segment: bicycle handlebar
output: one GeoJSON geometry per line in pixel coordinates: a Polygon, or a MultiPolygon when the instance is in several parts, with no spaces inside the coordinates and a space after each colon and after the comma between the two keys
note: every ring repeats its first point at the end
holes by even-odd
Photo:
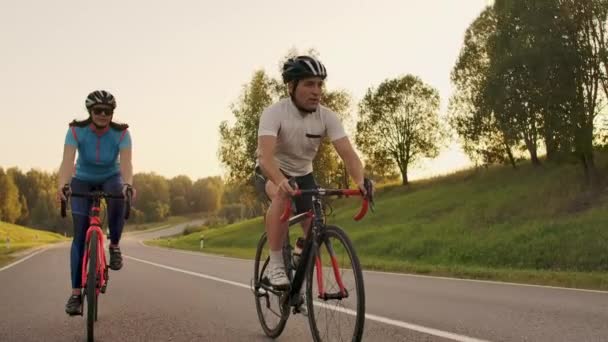
{"type": "Polygon", "coordinates": [[[73,192],[68,195],[72,197],[94,198],[119,199],[125,199],[124,195],[120,194],[119,195],[107,193],[100,191],[95,191],[91,192],[83,192],[85,193],[73,192]]]}
{"type": "MultiPolygon", "coordinates": [[[[318,188],[320,189],[304,190],[296,190],[293,197],[302,196],[340,196],[338,195],[347,196],[362,196],[363,198],[361,208],[358,214],[353,217],[354,220],[357,221],[361,220],[367,213],[369,208],[370,200],[373,204],[373,199],[369,196],[364,196],[360,189],[326,189],[318,188]]],[[[280,218],[281,222],[285,222],[289,219],[291,211],[291,200],[289,200],[286,205],[283,213],[280,218]]]]}
{"type": "MultiPolygon", "coordinates": [[[[120,199],[125,199],[125,196],[122,194],[117,195],[115,194],[106,193],[102,191],[84,192],[70,192],[68,187],[64,187],[63,192],[66,198],[71,196],[76,197],[89,198],[93,198],[120,199]]],[[[125,214],[125,219],[128,220],[130,215],[131,204],[133,191],[132,188],[128,187],[126,193],[127,191],[125,214]]],[[[67,200],[61,199],[61,216],[64,217],[66,216],[66,204],[67,200]]]]}

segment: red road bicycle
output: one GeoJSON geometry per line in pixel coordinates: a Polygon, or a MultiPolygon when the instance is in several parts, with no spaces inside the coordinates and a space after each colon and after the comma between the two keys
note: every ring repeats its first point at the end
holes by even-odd
{"type": "MultiPolygon", "coordinates": [[[[254,277],[252,286],[259,320],[263,329],[267,336],[275,338],[282,333],[291,312],[298,313],[301,305],[306,305],[309,324],[314,341],[332,341],[337,340],[360,341],[363,333],[365,317],[365,294],[362,270],[352,242],[344,231],[340,227],[333,225],[326,225],[322,199],[327,196],[359,196],[363,194],[357,189],[325,189],[319,188],[311,190],[297,190],[295,196],[309,197],[312,202],[312,210],[289,218],[291,211],[291,201],[285,210],[281,218],[284,222],[288,220],[290,227],[308,218],[312,218],[311,230],[303,246],[299,264],[294,265],[292,254],[292,247],[289,241],[289,230],[283,248],[283,256],[288,276],[291,284],[289,290],[281,291],[273,288],[268,281],[267,274],[269,258],[266,233],[262,234],[258,244],[254,264],[254,277]],[[306,283],[304,299],[299,292],[306,283]]],[[[363,197],[361,211],[353,218],[358,221],[364,217],[371,203],[373,210],[373,197],[363,197]]],[[[370,184],[367,193],[372,193],[370,184]]]]}
{"type": "MultiPolygon", "coordinates": [[[[86,326],[87,334],[87,341],[94,341],[94,324],[97,320],[98,312],[98,297],[100,293],[105,293],[108,282],[108,264],[106,258],[104,244],[105,237],[102,228],[102,221],[100,217],[102,199],[124,199],[123,195],[108,194],[102,191],[95,191],[84,193],[69,192],[69,187],[64,187],[63,191],[66,198],[69,196],[91,198],[93,202],[90,212],[89,218],[90,222],[86,234],[86,238],[85,242],[87,247],[84,254],[82,264],[82,280],[81,285],[83,289],[83,307],[86,299],[87,313],[87,322],[86,326]]],[[[132,190],[128,189],[125,204],[125,219],[129,219],[131,204],[132,190]]],[[[66,217],[66,200],[61,200],[61,216],[66,217]]],[[[81,308],[81,315],[85,314],[83,308],[81,308]]]]}

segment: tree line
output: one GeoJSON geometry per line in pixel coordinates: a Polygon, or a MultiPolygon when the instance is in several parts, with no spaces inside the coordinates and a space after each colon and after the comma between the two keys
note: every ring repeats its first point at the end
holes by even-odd
{"type": "Polygon", "coordinates": [[[483,164],[504,163],[517,167],[516,160],[523,154],[535,165],[541,165],[540,153],[545,154],[547,162],[563,163],[568,162],[581,163],[588,184],[595,184],[599,179],[593,151],[606,143],[606,126],[601,115],[608,91],[606,36],[608,5],[606,0],[550,0],[546,1],[496,0],[493,6],[487,7],[467,29],[462,50],[451,75],[456,91],[450,102],[450,123],[459,136],[465,151],[472,159],[483,164]]]}
{"type": "MultiPolygon", "coordinates": [[[[169,179],[154,173],[136,173],[134,179],[133,184],[137,192],[129,222],[141,223],[162,221],[171,215],[185,215],[193,213],[212,213],[227,216],[233,220],[231,212],[224,213],[220,211],[225,190],[224,183],[220,177],[211,177],[203,178],[193,181],[187,176],[181,175],[169,179]]],[[[57,174],[33,169],[23,173],[19,168],[13,167],[6,170],[0,167],[0,221],[18,224],[55,232],[71,234],[72,230],[70,217],[64,219],[59,216],[59,203],[56,198],[57,182],[57,174]]]]}

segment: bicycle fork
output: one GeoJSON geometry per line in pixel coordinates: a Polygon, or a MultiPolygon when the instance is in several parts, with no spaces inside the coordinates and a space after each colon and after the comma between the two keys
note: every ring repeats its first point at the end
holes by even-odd
{"type": "MultiPolygon", "coordinates": [[[[87,247],[91,240],[91,235],[93,231],[97,231],[97,255],[96,272],[98,276],[96,287],[96,295],[100,293],[105,293],[107,285],[107,282],[109,278],[107,262],[105,255],[104,244],[101,236],[103,236],[100,228],[98,225],[92,224],[90,229],[88,229],[85,240],[87,247]]],[[[86,287],[88,268],[88,264],[90,249],[86,248],[82,264],[81,276],[82,286],[86,287]]]]}
{"type": "MultiPolygon", "coordinates": [[[[315,260],[317,281],[319,294],[318,293],[318,298],[327,301],[327,300],[336,299],[340,300],[348,297],[349,296],[348,292],[344,286],[338,263],[334,249],[330,241],[326,240],[323,244],[326,246],[331,260],[331,264],[333,271],[334,276],[337,283],[339,287],[339,292],[335,293],[326,293],[323,284],[323,267],[320,252],[316,254],[315,260]]],[[[319,245],[319,251],[320,249],[322,245],[319,245]]]]}

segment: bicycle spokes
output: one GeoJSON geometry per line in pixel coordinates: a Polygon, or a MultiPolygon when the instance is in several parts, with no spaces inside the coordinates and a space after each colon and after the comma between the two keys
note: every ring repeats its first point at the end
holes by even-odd
{"type": "Polygon", "coordinates": [[[338,283],[340,291],[340,294],[344,297],[348,296],[347,295],[342,278],[340,271],[338,262],[335,251],[334,250],[332,244],[330,240],[327,240],[326,243],[327,248],[330,256],[333,270],[336,282],[338,283]]]}
{"type": "Polygon", "coordinates": [[[315,260],[316,271],[318,292],[318,298],[323,300],[338,299],[343,299],[348,297],[348,291],[345,287],[342,277],[342,273],[340,268],[340,264],[337,257],[332,244],[330,240],[327,240],[324,244],[327,250],[327,256],[330,260],[330,264],[326,266],[331,268],[333,272],[333,279],[326,279],[330,282],[337,284],[337,292],[325,292],[324,281],[324,275],[323,264],[321,258],[321,253],[317,253],[315,260]]]}
{"type": "Polygon", "coordinates": [[[317,255],[315,259],[316,273],[318,290],[318,294],[319,298],[323,298],[324,291],[323,276],[323,268],[320,255],[317,255]]]}

